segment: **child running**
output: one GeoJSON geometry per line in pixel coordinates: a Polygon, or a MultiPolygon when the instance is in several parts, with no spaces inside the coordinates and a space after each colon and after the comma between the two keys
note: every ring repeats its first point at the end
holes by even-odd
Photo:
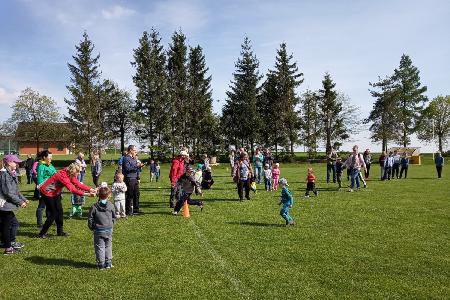
{"type": "Polygon", "coordinates": [[[116,173],[116,179],[112,186],[112,190],[114,202],[115,210],[116,217],[117,219],[121,217],[126,218],[125,205],[125,200],[127,188],[126,184],[124,182],[124,176],[122,173],[118,173],[117,175],[116,173]]]}
{"type": "Polygon", "coordinates": [[[316,195],[314,196],[318,196],[318,191],[316,190],[315,183],[316,178],[314,174],[314,172],[312,168],[308,168],[307,179],[306,177],[307,185],[305,195],[305,197],[309,197],[309,192],[312,191],[316,195]]]}
{"type": "Polygon", "coordinates": [[[94,232],[94,249],[96,257],[97,266],[99,270],[112,268],[112,237],[115,218],[114,206],[108,200],[112,191],[107,187],[100,187],[98,193],[99,201],[92,206],[89,213],[88,222],[88,227],[94,232]]]}
{"type": "Polygon", "coordinates": [[[278,190],[279,180],[280,176],[280,172],[279,163],[277,163],[273,166],[272,173],[272,178],[273,186],[273,190],[278,190]]]}
{"type": "Polygon", "coordinates": [[[288,184],[286,179],[281,177],[280,181],[281,189],[282,187],[281,197],[279,205],[282,205],[280,212],[281,217],[285,220],[286,224],[286,226],[291,226],[295,225],[295,223],[293,219],[290,215],[289,213],[289,209],[292,208],[294,200],[292,195],[288,188],[288,184]]]}
{"type": "Polygon", "coordinates": [[[203,210],[203,202],[201,201],[191,199],[191,194],[195,191],[196,195],[197,194],[203,195],[202,194],[200,186],[195,179],[193,175],[194,171],[192,167],[188,166],[186,170],[185,174],[180,177],[177,182],[177,189],[179,189],[179,196],[174,209],[172,213],[173,215],[177,215],[181,209],[185,201],[187,201],[189,205],[196,205],[200,207],[201,211],[203,210]]]}

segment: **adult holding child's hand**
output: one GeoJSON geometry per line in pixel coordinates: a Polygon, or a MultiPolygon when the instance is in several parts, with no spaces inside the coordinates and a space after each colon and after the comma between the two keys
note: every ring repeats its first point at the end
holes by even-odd
{"type": "Polygon", "coordinates": [[[22,162],[16,155],[7,155],[3,158],[4,168],[0,172],[0,215],[2,239],[5,249],[4,254],[7,255],[16,253],[16,250],[22,248],[23,245],[15,241],[15,237],[19,224],[14,213],[19,207],[25,208],[29,202],[24,196],[20,193],[16,173],[17,164],[22,162]]]}
{"type": "Polygon", "coordinates": [[[39,234],[39,238],[47,238],[47,231],[54,221],[56,222],[58,236],[68,236],[63,230],[63,210],[61,200],[62,189],[65,187],[69,190],[69,192],[78,196],[89,196],[93,197],[96,195],[97,189],[85,185],[78,180],[81,168],[79,164],[73,163],[66,168],[57,172],[44,183],[40,188],[41,194],[50,213],[39,234]]]}

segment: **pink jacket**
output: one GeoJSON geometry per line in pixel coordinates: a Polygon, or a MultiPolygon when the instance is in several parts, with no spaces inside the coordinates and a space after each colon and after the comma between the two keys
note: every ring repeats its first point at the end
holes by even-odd
{"type": "Polygon", "coordinates": [[[280,174],[280,169],[278,168],[273,168],[272,171],[272,178],[275,179],[279,178],[280,174]]]}

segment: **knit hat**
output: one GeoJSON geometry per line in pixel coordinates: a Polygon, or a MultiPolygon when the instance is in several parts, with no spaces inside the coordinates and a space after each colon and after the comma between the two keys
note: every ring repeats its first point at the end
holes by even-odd
{"type": "Polygon", "coordinates": [[[282,178],[281,178],[279,182],[281,185],[289,186],[287,180],[288,179],[282,178]]]}

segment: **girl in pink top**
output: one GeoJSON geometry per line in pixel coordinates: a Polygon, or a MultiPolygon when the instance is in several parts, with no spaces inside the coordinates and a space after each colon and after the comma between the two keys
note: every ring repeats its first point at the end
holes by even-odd
{"type": "Polygon", "coordinates": [[[273,189],[273,190],[277,190],[278,189],[280,174],[279,163],[276,163],[273,167],[272,171],[273,189]]]}

